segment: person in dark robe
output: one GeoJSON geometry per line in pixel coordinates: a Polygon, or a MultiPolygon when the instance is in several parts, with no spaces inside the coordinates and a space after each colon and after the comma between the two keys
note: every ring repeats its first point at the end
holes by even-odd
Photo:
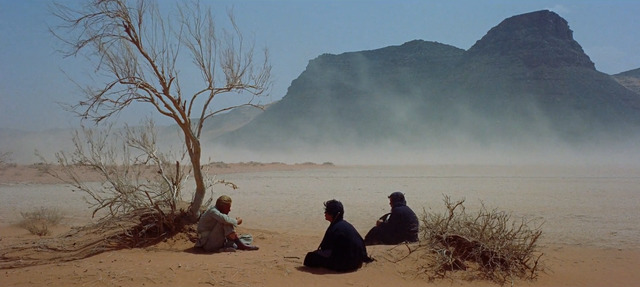
{"type": "Polygon", "coordinates": [[[404,194],[401,192],[394,192],[388,196],[391,208],[391,212],[386,214],[379,219],[376,224],[366,235],[364,240],[366,245],[380,245],[378,244],[393,245],[408,242],[418,242],[419,220],[411,208],[407,206],[404,194]]]}
{"type": "Polygon", "coordinates": [[[325,209],[325,219],[331,223],[325,233],[320,245],[317,250],[308,252],[304,260],[304,266],[311,267],[320,267],[339,272],[348,272],[357,270],[365,263],[373,261],[367,254],[366,247],[363,239],[357,231],[350,223],[343,219],[344,213],[344,209],[342,203],[334,199],[324,203],[325,209]]]}

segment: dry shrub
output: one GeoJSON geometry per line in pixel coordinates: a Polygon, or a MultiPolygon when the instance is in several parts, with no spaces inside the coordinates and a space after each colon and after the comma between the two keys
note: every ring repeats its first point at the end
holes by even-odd
{"type": "Polygon", "coordinates": [[[472,213],[467,213],[464,204],[464,199],[453,202],[445,195],[444,202],[448,211],[443,214],[424,212],[421,222],[422,226],[422,241],[416,250],[427,251],[428,259],[423,261],[427,265],[422,268],[427,272],[432,272],[429,278],[444,278],[448,276],[453,276],[453,271],[466,271],[465,275],[456,277],[470,280],[479,279],[490,280],[500,284],[517,279],[534,280],[542,270],[540,259],[542,255],[537,249],[537,242],[542,234],[541,225],[534,220],[523,219],[513,220],[511,214],[495,209],[489,210],[483,204],[479,211],[472,213]]]}
{"type": "Polygon", "coordinates": [[[11,163],[11,153],[9,152],[0,152],[0,170],[6,167],[14,167],[18,165],[15,163],[11,163]]]}
{"type": "Polygon", "coordinates": [[[17,224],[21,227],[26,229],[32,234],[40,236],[45,236],[50,234],[49,226],[54,226],[60,223],[63,217],[62,212],[54,208],[49,208],[41,207],[35,211],[25,212],[21,212],[21,216],[24,218],[17,224]]]}

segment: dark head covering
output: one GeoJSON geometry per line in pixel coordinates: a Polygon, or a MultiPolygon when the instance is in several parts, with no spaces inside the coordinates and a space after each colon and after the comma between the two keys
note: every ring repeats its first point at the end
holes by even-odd
{"type": "Polygon", "coordinates": [[[340,219],[343,217],[344,213],[344,209],[342,203],[337,200],[334,199],[324,202],[325,212],[326,213],[330,215],[335,219],[340,219]]]}
{"type": "Polygon", "coordinates": [[[406,202],[404,194],[401,192],[397,191],[392,193],[388,196],[393,206],[400,204],[401,205],[406,205],[406,202]]]}

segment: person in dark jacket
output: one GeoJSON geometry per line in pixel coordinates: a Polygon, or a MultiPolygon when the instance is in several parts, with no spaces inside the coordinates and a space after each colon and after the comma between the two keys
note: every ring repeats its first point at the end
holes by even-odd
{"type": "Polygon", "coordinates": [[[405,242],[418,242],[419,221],[416,215],[411,208],[407,206],[404,194],[401,192],[393,192],[389,197],[391,208],[391,212],[383,216],[377,221],[375,226],[367,233],[364,240],[366,245],[374,245],[383,244],[390,245],[399,244],[405,242]]]}
{"type": "Polygon", "coordinates": [[[331,223],[325,233],[320,245],[316,251],[308,252],[304,260],[304,265],[308,267],[321,267],[340,272],[345,272],[354,271],[361,267],[363,263],[371,262],[372,260],[367,254],[366,247],[363,239],[357,231],[350,223],[343,219],[344,213],[344,209],[342,203],[334,199],[324,203],[325,209],[325,219],[331,223]]]}

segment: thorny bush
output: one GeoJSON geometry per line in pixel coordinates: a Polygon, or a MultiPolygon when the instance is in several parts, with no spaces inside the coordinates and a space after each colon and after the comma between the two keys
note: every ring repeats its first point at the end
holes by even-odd
{"type": "Polygon", "coordinates": [[[542,234],[541,225],[538,221],[524,218],[516,220],[509,213],[495,209],[487,209],[483,203],[479,211],[472,213],[468,213],[464,205],[464,199],[454,202],[446,195],[444,201],[447,210],[445,214],[424,212],[421,221],[421,242],[417,250],[427,251],[430,255],[428,262],[423,270],[431,273],[429,278],[445,278],[449,272],[465,270],[474,274],[465,278],[477,278],[489,280],[502,284],[515,279],[534,280],[543,269],[540,260],[542,254],[538,249],[537,243],[542,234]]]}

